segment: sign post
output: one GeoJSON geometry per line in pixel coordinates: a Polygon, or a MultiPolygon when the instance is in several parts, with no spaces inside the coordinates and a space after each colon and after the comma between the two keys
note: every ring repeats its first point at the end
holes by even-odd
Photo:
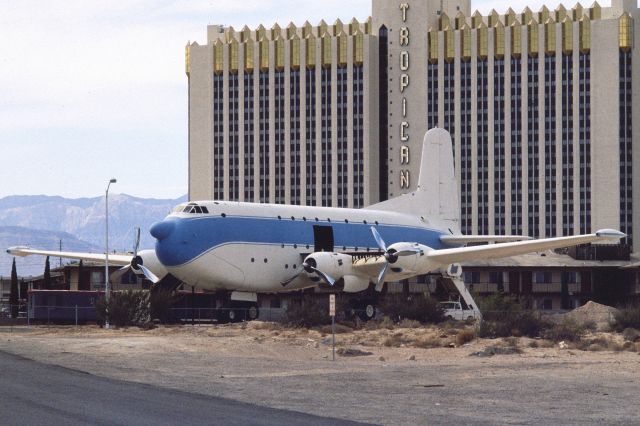
{"type": "Polygon", "coordinates": [[[329,313],[332,318],[332,360],[335,361],[335,294],[331,294],[330,296],[329,303],[329,313]]]}

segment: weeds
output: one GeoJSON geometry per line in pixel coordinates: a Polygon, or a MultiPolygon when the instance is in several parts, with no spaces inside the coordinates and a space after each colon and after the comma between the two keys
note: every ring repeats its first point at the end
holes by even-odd
{"type": "Polygon", "coordinates": [[[464,329],[459,332],[456,337],[456,342],[458,346],[461,346],[474,340],[476,336],[475,330],[471,329],[464,329]]]}
{"type": "Polygon", "coordinates": [[[383,313],[397,323],[405,319],[418,321],[421,323],[438,323],[444,320],[444,310],[438,301],[432,298],[427,294],[413,294],[408,297],[402,294],[387,294],[381,304],[380,307],[383,313]]]}
{"type": "Polygon", "coordinates": [[[614,314],[614,318],[612,326],[616,331],[621,332],[627,328],[633,328],[640,329],[640,305],[635,306],[630,306],[619,310],[614,314]]]}

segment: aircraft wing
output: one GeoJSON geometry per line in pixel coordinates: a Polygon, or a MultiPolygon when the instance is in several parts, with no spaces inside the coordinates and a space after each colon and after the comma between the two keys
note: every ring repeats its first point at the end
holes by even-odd
{"type": "Polygon", "coordinates": [[[436,250],[429,251],[425,256],[432,261],[444,265],[474,260],[506,257],[534,252],[566,247],[596,242],[609,243],[616,242],[627,235],[616,230],[606,229],[591,234],[543,239],[527,241],[510,242],[491,245],[476,246],[436,250]]]}
{"type": "Polygon", "coordinates": [[[527,236],[509,235],[443,235],[439,238],[442,243],[449,245],[462,245],[472,243],[484,243],[493,242],[500,243],[517,241],[530,240],[533,238],[527,236]]]}
{"type": "MultiPolygon", "coordinates": [[[[5,251],[8,253],[15,256],[24,257],[31,255],[37,255],[63,258],[88,261],[105,262],[106,258],[105,254],[101,253],[64,252],[60,251],[49,251],[33,249],[28,247],[18,246],[16,247],[11,247],[5,251]]],[[[109,254],[109,261],[111,265],[125,266],[130,265],[133,255],[109,254]]]]}

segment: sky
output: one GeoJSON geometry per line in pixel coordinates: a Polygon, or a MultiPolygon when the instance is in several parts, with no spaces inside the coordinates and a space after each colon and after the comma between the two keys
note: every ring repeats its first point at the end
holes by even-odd
{"type": "MultiPolygon", "coordinates": [[[[188,40],[206,44],[206,26],[212,24],[221,24],[239,29],[246,25],[253,29],[262,23],[268,28],[277,22],[284,27],[291,21],[300,26],[307,20],[316,25],[322,18],[330,24],[336,20],[366,19],[371,13],[371,0],[196,0],[182,1],[160,0],[67,0],[63,2],[46,0],[0,0],[0,197],[11,195],[58,195],[74,198],[102,195],[110,178],[119,179],[109,191],[143,197],[175,198],[187,193],[188,159],[187,78],[184,72],[184,48],[188,40]]],[[[536,12],[544,4],[554,10],[560,1],[522,1],[472,0],[472,7],[485,15],[495,8],[502,15],[510,6],[518,13],[528,6],[536,12]]],[[[605,7],[611,3],[605,0],[599,3],[605,7]]],[[[574,3],[565,3],[565,8],[573,7],[574,3]]]]}

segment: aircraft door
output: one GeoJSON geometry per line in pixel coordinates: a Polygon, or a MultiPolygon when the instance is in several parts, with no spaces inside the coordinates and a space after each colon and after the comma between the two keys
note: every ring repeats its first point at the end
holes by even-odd
{"type": "Polygon", "coordinates": [[[332,226],[327,226],[313,225],[314,237],[314,252],[334,252],[334,241],[333,230],[332,226]]]}

